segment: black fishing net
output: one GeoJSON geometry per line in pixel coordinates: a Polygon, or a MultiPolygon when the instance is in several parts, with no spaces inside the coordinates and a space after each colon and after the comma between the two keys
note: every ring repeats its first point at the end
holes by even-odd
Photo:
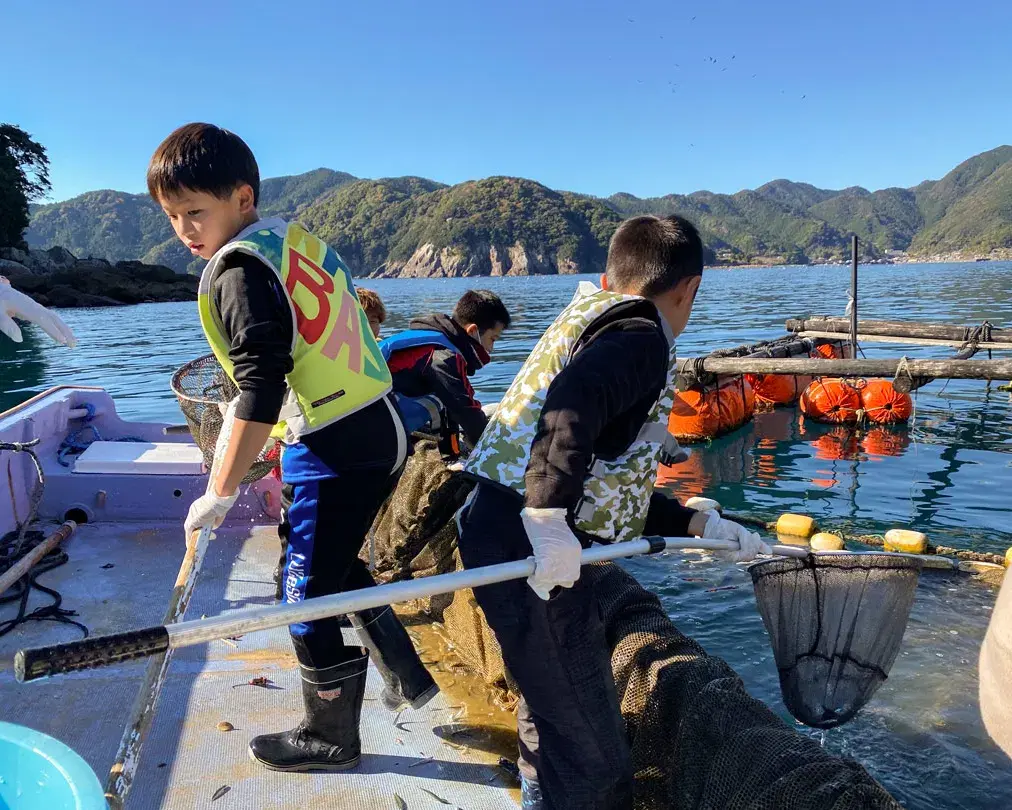
{"type": "Polygon", "coordinates": [[[408,459],[394,492],[381,508],[373,523],[370,546],[363,550],[362,558],[372,565],[382,580],[389,581],[436,574],[454,570],[453,558],[457,537],[453,517],[473,487],[472,479],[447,467],[435,439],[419,439],[414,442],[412,455],[408,459]]]}
{"type": "MultiPolygon", "coordinates": [[[[194,441],[202,452],[207,469],[212,467],[215,446],[222,426],[224,407],[232,400],[239,396],[239,391],[213,355],[207,355],[189,362],[175,372],[170,383],[172,391],[176,396],[194,441]]],[[[243,483],[253,482],[269,474],[280,462],[281,444],[272,438],[267,444],[243,479],[243,483]]]]}
{"type": "Polygon", "coordinates": [[[635,810],[699,810],[900,810],[900,806],[857,762],[827,753],[817,741],[792,729],[760,701],[750,696],[739,676],[721,659],[707,654],[702,647],[675,627],[658,599],[618,565],[609,563],[584,567],[582,575],[594,583],[612,652],[611,664],[630,743],[635,776],[634,803],[635,810]]]}
{"type": "Polygon", "coordinates": [[[805,559],[771,559],[750,567],[757,603],[772,644],[785,705],[798,720],[812,727],[827,729],[846,723],[865,705],[886,678],[897,655],[913,601],[922,563],[917,558],[880,554],[813,555],[805,559]]]}
{"type": "MultiPolygon", "coordinates": [[[[636,810],[901,810],[900,806],[857,762],[828,754],[818,742],[797,732],[747,692],[741,680],[724,661],[711,655],[675,627],[658,599],[618,565],[608,563],[584,567],[582,576],[592,580],[600,605],[612,656],[613,673],[632,752],[636,810]]],[[[390,581],[446,572],[460,567],[453,513],[472,487],[466,478],[447,469],[434,445],[421,444],[409,461],[402,480],[373,525],[377,574],[390,581]]],[[[488,686],[490,695],[515,705],[518,694],[501,657],[501,650],[470,590],[464,590],[447,600],[435,600],[422,606],[431,621],[439,621],[455,655],[488,686]]]]}

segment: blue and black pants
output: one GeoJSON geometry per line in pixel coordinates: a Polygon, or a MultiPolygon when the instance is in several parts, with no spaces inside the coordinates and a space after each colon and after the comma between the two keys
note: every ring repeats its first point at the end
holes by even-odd
{"type": "MultiPolygon", "coordinates": [[[[288,603],[297,603],[306,599],[369,587],[376,584],[366,565],[358,556],[378,510],[396,485],[397,475],[385,467],[358,469],[344,475],[303,483],[284,485],[282,491],[283,516],[279,531],[285,551],[285,563],[281,576],[282,599],[288,603]]],[[[361,653],[359,646],[345,645],[339,617],[289,625],[298,660],[305,666],[324,668],[358,657],[361,653]]]]}

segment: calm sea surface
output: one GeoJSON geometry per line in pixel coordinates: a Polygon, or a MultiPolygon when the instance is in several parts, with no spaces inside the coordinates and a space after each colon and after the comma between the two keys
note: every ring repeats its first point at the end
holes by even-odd
{"type": "MultiPolygon", "coordinates": [[[[677,469],[669,486],[682,497],[700,493],[718,499],[729,509],[773,516],[788,511],[810,514],[826,525],[872,535],[900,525],[925,531],[934,543],[1002,553],[1012,544],[1012,408],[1009,395],[980,381],[935,383],[917,392],[915,417],[907,428],[870,436],[800,421],[794,408],[763,415],[734,434],[694,448],[693,458],[677,469]]],[[[978,650],[994,600],[994,589],[967,578],[932,573],[923,575],[901,653],[886,684],[859,717],[841,729],[814,734],[828,750],[857,758],[908,808],[1012,808],[1012,764],[987,738],[978,715],[976,666],[978,650]]],[[[126,419],[183,421],[167,384],[174,369],[206,351],[194,304],[157,304],[124,308],[62,311],[81,342],[74,352],[59,348],[31,333],[19,349],[7,341],[0,342],[0,411],[49,386],[64,383],[100,385],[111,391],[126,419]]],[[[775,667],[746,572],[673,555],[628,562],[629,569],[661,596],[678,626],[737,669],[751,691],[792,723],[781,703],[775,667]]],[[[843,314],[850,270],[843,268],[707,271],[689,328],[678,342],[681,357],[782,335],[785,318],[806,314],[843,314]]],[[[862,267],[859,311],[862,318],[886,318],[976,325],[988,318],[997,326],[1012,326],[1012,263],[862,267]]],[[[515,314],[514,325],[497,346],[496,360],[475,379],[480,398],[492,400],[502,395],[538,337],[573,295],[579,277],[538,277],[509,279],[383,280],[364,283],[381,294],[390,313],[384,335],[405,327],[411,316],[435,310],[448,311],[464,289],[475,286],[495,289],[515,314]]],[[[949,350],[867,344],[867,356],[941,357],[949,350]]]]}

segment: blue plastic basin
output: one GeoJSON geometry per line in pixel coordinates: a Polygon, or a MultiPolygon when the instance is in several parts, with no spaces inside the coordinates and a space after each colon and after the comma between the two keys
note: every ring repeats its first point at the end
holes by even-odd
{"type": "Polygon", "coordinates": [[[65,744],[40,732],[10,723],[0,722],[0,810],[108,810],[103,789],[94,773],[84,760],[65,744]]]}

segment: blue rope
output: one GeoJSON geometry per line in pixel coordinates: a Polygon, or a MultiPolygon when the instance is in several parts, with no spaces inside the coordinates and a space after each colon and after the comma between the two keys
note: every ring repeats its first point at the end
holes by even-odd
{"type": "MultiPolygon", "coordinates": [[[[91,423],[96,414],[95,407],[89,403],[81,403],[80,406],[88,412],[83,419],[84,425],[80,428],[69,433],[62,442],[58,451],[57,460],[64,467],[70,466],[67,456],[80,454],[96,441],[105,441],[96,426],[91,423]],[[91,432],[90,437],[84,438],[87,431],[91,432]]],[[[130,442],[146,442],[146,439],[139,437],[121,437],[111,441],[130,442]]]]}

